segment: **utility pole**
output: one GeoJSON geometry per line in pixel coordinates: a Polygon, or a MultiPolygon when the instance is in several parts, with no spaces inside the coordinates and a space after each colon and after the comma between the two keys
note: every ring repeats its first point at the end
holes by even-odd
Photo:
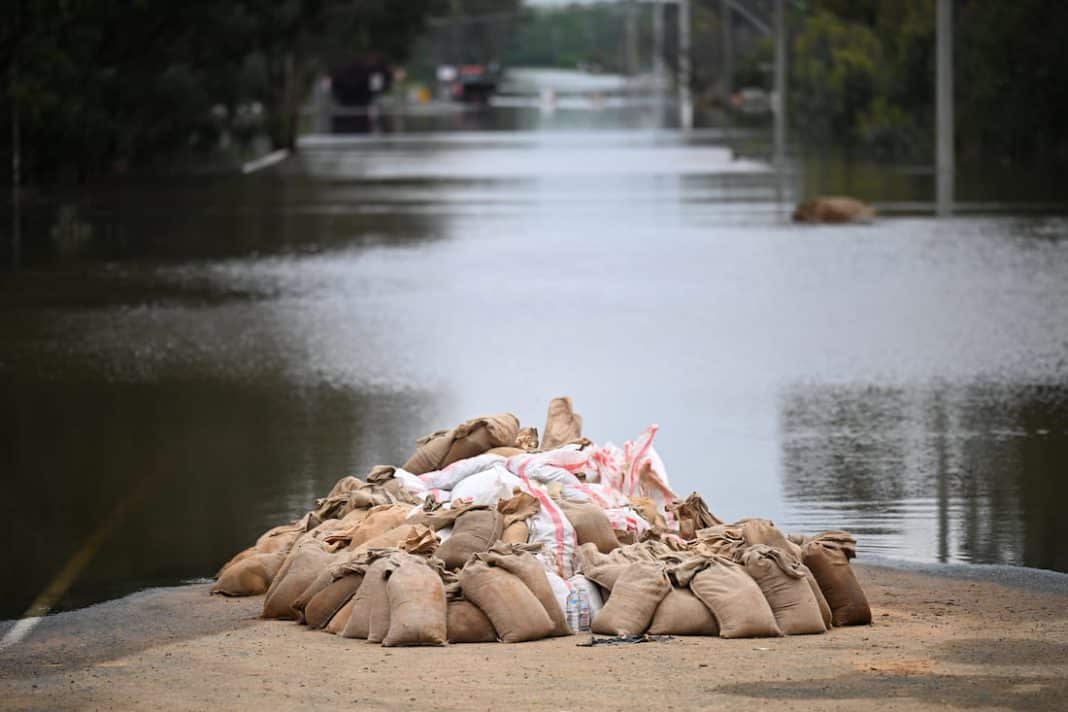
{"type": "Polygon", "coordinates": [[[777,176],[776,186],[777,200],[781,205],[786,195],[786,141],[787,119],[786,65],[787,59],[787,42],[785,16],[785,0],[775,0],[774,13],[775,56],[774,69],[774,90],[775,94],[774,111],[774,163],[777,176]]]}
{"type": "Polygon", "coordinates": [[[655,1],[652,5],[653,49],[653,69],[658,93],[662,90],[666,67],[664,59],[664,3],[655,1]]]}
{"type": "Polygon", "coordinates": [[[693,127],[693,106],[691,88],[691,31],[690,0],[678,0],[678,35],[679,39],[678,70],[679,111],[680,127],[683,131],[690,131],[693,127]]]}
{"type": "Polygon", "coordinates": [[[722,54],[721,81],[721,99],[725,107],[729,106],[730,101],[733,90],[734,57],[733,47],[732,14],[729,0],[720,0],[720,15],[722,54]]]}
{"type": "Polygon", "coordinates": [[[632,77],[638,74],[638,33],[637,29],[638,11],[637,5],[633,1],[628,3],[624,6],[625,20],[626,68],[626,74],[632,77]]]}
{"type": "Polygon", "coordinates": [[[953,213],[955,170],[954,109],[953,43],[953,25],[952,0],[937,0],[936,13],[936,213],[940,218],[949,216],[953,213]]]}

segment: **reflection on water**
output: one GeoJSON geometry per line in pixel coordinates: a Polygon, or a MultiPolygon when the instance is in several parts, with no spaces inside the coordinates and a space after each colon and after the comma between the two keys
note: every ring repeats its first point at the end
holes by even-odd
{"type": "Polygon", "coordinates": [[[1068,571],[1068,526],[1062,514],[1068,483],[1063,474],[1068,463],[1068,390],[1062,386],[971,384],[962,386],[909,387],[804,386],[787,389],[781,403],[784,491],[790,508],[784,519],[793,527],[807,531],[831,519],[862,536],[866,549],[891,556],[921,560],[1022,564],[1068,571]]]}
{"type": "Polygon", "coordinates": [[[403,459],[416,436],[479,413],[511,409],[538,426],[551,396],[573,395],[594,439],[621,442],[655,420],[663,427],[657,441],[679,492],[701,491],[724,519],[763,514],[791,529],[851,528],[860,533],[862,551],[931,560],[1001,561],[1067,569],[1065,526],[1054,510],[1064,492],[1068,322],[1068,221],[1060,217],[890,220],[846,228],[795,227],[785,222],[773,175],[723,149],[725,136],[711,131],[688,138],[652,130],[630,134],[458,134],[321,141],[272,173],[245,179],[171,181],[69,195],[31,210],[25,271],[0,275],[0,460],[11,488],[0,509],[6,527],[1,566],[24,574],[2,594],[0,617],[17,615],[133,486],[145,482],[142,506],[126,515],[61,605],[78,605],[145,586],[208,574],[268,526],[303,513],[339,476],[403,459]],[[52,239],[60,204],[69,204],[62,233],[78,239],[52,239]]]}

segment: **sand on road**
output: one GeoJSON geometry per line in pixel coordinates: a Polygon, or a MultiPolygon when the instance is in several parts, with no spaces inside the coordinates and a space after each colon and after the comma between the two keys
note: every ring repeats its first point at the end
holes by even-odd
{"type": "Polygon", "coordinates": [[[425,648],[391,649],[308,630],[294,623],[258,620],[261,598],[229,599],[208,596],[206,584],[154,590],[69,613],[48,617],[21,643],[0,651],[0,707],[11,709],[161,709],[178,710],[325,709],[450,710],[703,709],[777,708],[806,710],[879,708],[1062,709],[1068,704],[1068,595],[984,581],[964,580],[882,567],[856,566],[871,601],[875,622],[871,627],[836,629],[825,635],[767,639],[676,638],[670,641],[613,647],[578,647],[580,636],[513,645],[489,644],[425,648]]]}

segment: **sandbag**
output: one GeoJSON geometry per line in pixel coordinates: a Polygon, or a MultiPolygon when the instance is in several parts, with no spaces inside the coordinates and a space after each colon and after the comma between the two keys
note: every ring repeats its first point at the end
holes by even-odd
{"type": "Polygon", "coordinates": [[[552,399],[549,404],[546,423],[543,433],[540,448],[544,450],[552,450],[582,437],[582,419],[580,415],[574,412],[571,398],[566,396],[552,399]]]}
{"type": "Polygon", "coordinates": [[[516,521],[504,528],[500,537],[500,541],[506,544],[524,544],[528,542],[530,533],[529,526],[526,521],[516,521]]]}
{"type": "Polygon", "coordinates": [[[607,554],[619,546],[612,525],[604,511],[597,505],[591,502],[582,503],[558,499],[557,503],[575,530],[577,541],[580,546],[587,543],[593,543],[601,553],[607,554]]]}
{"type": "Polygon", "coordinates": [[[227,566],[220,575],[210,592],[230,596],[247,596],[263,594],[267,591],[287,555],[285,551],[278,551],[273,553],[255,553],[227,566]]]}
{"type": "Polygon", "coordinates": [[[342,637],[370,639],[372,626],[376,635],[374,642],[380,642],[388,631],[389,621],[389,610],[386,574],[396,566],[391,557],[386,556],[377,559],[366,568],[363,581],[352,599],[352,612],[347,623],[341,633],[342,637]]]}
{"type": "Polygon", "coordinates": [[[421,475],[439,469],[442,465],[454,439],[453,430],[436,431],[417,440],[418,447],[404,464],[403,469],[416,475],[421,475]]]}
{"type": "Polygon", "coordinates": [[[320,541],[313,539],[307,539],[299,544],[299,548],[290,554],[289,565],[283,576],[274,582],[268,591],[261,615],[267,619],[295,619],[296,615],[292,608],[292,604],[332,561],[332,554],[323,549],[320,541]]]}
{"type": "Polygon", "coordinates": [[[444,562],[447,569],[452,570],[459,569],[476,553],[487,551],[498,539],[501,533],[502,516],[494,509],[475,508],[466,512],[457,519],[447,540],[438,547],[435,555],[444,562]]]}
{"type": "Polygon", "coordinates": [[[526,451],[520,448],[511,446],[504,446],[489,449],[486,454],[492,454],[507,458],[515,455],[524,454],[526,451]]]}
{"type": "Polygon", "coordinates": [[[526,492],[518,492],[508,499],[503,499],[498,502],[497,507],[502,516],[502,532],[500,538],[505,544],[526,544],[529,538],[530,530],[528,520],[540,511],[540,504],[537,498],[526,492]]]}
{"type": "Polygon", "coordinates": [[[353,548],[353,555],[374,549],[389,548],[397,548],[410,553],[432,553],[438,548],[438,539],[430,528],[420,524],[414,524],[404,523],[372,538],[353,548]]]}
{"type": "Polygon", "coordinates": [[[552,636],[563,636],[573,634],[566,621],[565,613],[559,602],[552,585],[542,564],[528,552],[512,548],[497,547],[492,550],[476,557],[517,576],[541,603],[553,624],[552,636]]]}
{"type": "Polygon", "coordinates": [[[500,501],[510,499],[514,490],[523,486],[522,480],[507,470],[501,462],[497,462],[484,471],[472,475],[465,478],[453,487],[451,491],[451,499],[455,504],[465,500],[474,505],[483,505],[496,508],[500,501]]]}
{"type": "Polygon", "coordinates": [[[363,544],[403,524],[413,507],[406,504],[391,504],[374,507],[358,526],[349,535],[349,549],[354,551],[363,544]]]}
{"type": "Polygon", "coordinates": [[[657,508],[655,503],[651,498],[638,496],[633,496],[628,498],[628,502],[632,509],[646,521],[649,525],[663,529],[667,529],[667,524],[664,517],[657,508]]]}
{"type": "Polygon", "coordinates": [[[363,579],[363,575],[354,573],[342,576],[334,580],[320,591],[310,598],[303,611],[304,622],[311,628],[315,629],[324,627],[345,604],[349,602],[359,588],[363,579]]]}
{"type": "Polygon", "coordinates": [[[304,611],[306,606],[311,599],[330,584],[334,579],[332,570],[334,566],[327,566],[321,570],[319,574],[292,603],[291,607],[297,621],[303,623],[304,622],[304,611]]]}
{"type": "Polygon", "coordinates": [[[591,630],[595,633],[606,635],[640,635],[646,632],[653,618],[657,607],[670,591],[671,585],[663,565],[655,562],[640,562],[630,564],[618,578],[607,601],[599,613],[592,619],[591,630]]]}
{"type": "Polygon", "coordinates": [[[355,596],[353,596],[331,617],[329,621],[323,628],[324,632],[337,635],[341,635],[346,627],[351,617],[355,600],[355,596]]]}
{"type": "Polygon", "coordinates": [[[473,603],[465,599],[448,601],[446,617],[447,623],[447,634],[449,643],[472,643],[497,642],[497,634],[490,619],[473,603]]]}
{"type": "Polygon", "coordinates": [[[518,577],[496,566],[492,566],[475,558],[460,571],[459,579],[464,597],[471,601],[488,617],[502,642],[513,643],[542,639],[552,634],[554,625],[545,608],[536,597],[518,577]]]}
{"type": "Polygon", "coordinates": [[[417,449],[402,468],[413,474],[420,475],[438,470],[454,462],[476,456],[496,447],[513,445],[519,430],[518,418],[512,414],[507,413],[499,415],[473,419],[449,430],[437,431],[419,439],[417,449]]]}
{"type": "Polygon", "coordinates": [[[537,429],[532,426],[527,426],[519,430],[512,446],[526,452],[539,450],[539,435],[537,429]]]}
{"type": "Polygon", "coordinates": [[[697,492],[694,492],[684,500],[678,500],[668,505],[666,509],[673,514],[679,528],[679,533],[682,538],[689,541],[695,539],[697,531],[722,524],[724,523],[712,514],[703,500],[697,492]]]}
{"type": "Polygon", "coordinates": [[[687,587],[673,587],[657,607],[647,633],[653,635],[668,635],[719,636],[719,628],[715,618],[710,611],[687,587]]]}
{"type": "Polygon", "coordinates": [[[841,546],[816,539],[805,544],[803,548],[804,563],[812,572],[832,612],[833,626],[864,625],[871,623],[871,611],[865,595],[849,563],[846,551],[841,546]]]}
{"type": "Polygon", "coordinates": [[[843,223],[869,223],[875,218],[875,211],[872,206],[849,196],[820,196],[803,202],[797,205],[792,215],[794,222],[838,224],[843,223]]]}
{"type": "Polygon", "coordinates": [[[817,600],[812,593],[801,564],[792,554],[766,545],[754,545],[745,550],[741,557],[741,562],[747,572],[760,588],[772,611],[781,631],[786,635],[796,635],[822,633],[826,630],[817,600]]]}
{"type": "Polygon", "coordinates": [[[773,547],[789,554],[801,562],[802,556],[800,547],[791,542],[787,538],[770,520],[753,518],[740,521],[742,537],[746,546],[765,545],[773,547]]]}
{"type": "Polygon", "coordinates": [[[218,569],[214,577],[215,579],[219,579],[228,568],[256,554],[264,553],[257,550],[255,546],[252,546],[240,551],[218,569]]]}
{"type": "Polygon", "coordinates": [[[805,574],[806,579],[819,607],[824,626],[828,631],[833,627],[833,614],[815,578],[810,569],[802,564],[802,568],[805,574]]]}
{"type": "Polygon", "coordinates": [[[766,637],[780,637],[782,633],[772,611],[759,586],[746,572],[742,566],[722,557],[712,556],[700,561],[701,569],[689,578],[688,584],[692,592],[714,614],[722,638],[766,637]]]}
{"type": "Polygon", "coordinates": [[[470,420],[454,428],[453,433],[454,439],[441,466],[479,455],[495,447],[513,445],[519,430],[519,420],[514,414],[505,413],[498,415],[481,417],[470,420]]]}
{"type": "Polygon", "coordinates": [[[386,588],[389,607],[389,622],[388,631],[382,640],[384,647],[405,646],[440,646],[445,644],[447,639],[447,616],[445,592],[440,575],[423,560],[409,556],[403,558],[401,562],[389,576],[386,588]]]}

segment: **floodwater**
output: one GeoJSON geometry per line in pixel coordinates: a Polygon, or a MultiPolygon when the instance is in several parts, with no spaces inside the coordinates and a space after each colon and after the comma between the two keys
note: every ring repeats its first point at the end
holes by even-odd
{"type": "Polygon", "coordinates": [[[1068,571],[1068,310],[1068,219],[1056,216],[886,217],[867,227],[797,227],[785,221],[798,179],[785,186],[756,159],[736,157],[716,131],[684,140],[669,131],[583,132],[554,114],[555,131],[335,137],[309,141],[298,158],[252,177],[147,183],[63,197],[30,210],[24,269],[0,276],[0,465],[5,473],[2,617],[18,616],[51,581],[74,579],[56,607],[74,607],[146,586],[206,576],[266,528],[300,515],[341,476],[404,460],[417,436],[475,415],[510,409],[539,427],[551,396],[572,395],[593,439],[622,442],[658,422],[657,446],[680,495],[697,489],[720,517],[766,516],[788,531],[852,530],[860,539],[861,555],[939,562],[999,562],[1068,571]]]}

